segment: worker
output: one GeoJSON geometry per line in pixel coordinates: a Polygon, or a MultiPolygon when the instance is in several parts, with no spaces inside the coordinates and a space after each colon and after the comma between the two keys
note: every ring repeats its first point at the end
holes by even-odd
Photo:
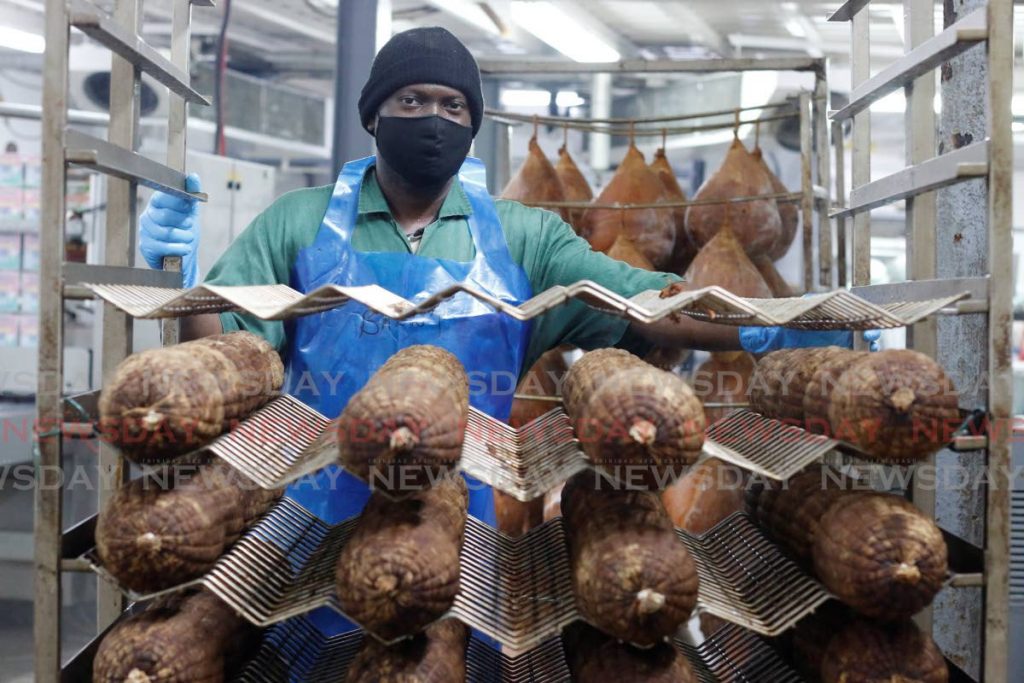
{"type": "MultiPolygon", "coordinates": [[[[467,156],[485,111],[478,66],[467,48],[447,30],[435,27],[414,29],[394,35],[376,57],[358,103],[359,122],[376,141],[376,155],[345,164],[333,186],[296,190],[279,198],[247,227],[215,264],[204,282],[219,285],[287,284],[304,294],[324,285],[354,286],[377,285],[415,303],[448,286],[463,283],[514,306],[552,287],[589,279],[627,298],[681,280],[676,275],[639,270],[594,251],[557,214],[488,196],[481,162],[467,156]]],[[[784,347],[850,344],[851,333],[718,325],[682,316],[652,324],[631,323],[571,301],[528,322],[518,321],[463,293],[448,299],[429,312],[398,323],[355,302],[283,323],[236,313],[201,315],[182,320],[183,339],[245,329],[263,336],[282,352],[287,366],[286,390],[331,419],[338,415],[348,400],[393,353],[412,344],[434,344],[455,354],[473,379],[470,404],[498,420],[508,420],[517,376],[547,350],[566,343],[585,349],[620,346],[640,353],[654,345],[762,353],[784,347]]],[[[182,256],[185,287],[197,284],[196,250],[201,236],[198,204],[157,192],[140,220],[140,250],[151,267],[160,268],[163,256],[182,256]]],[[[366,485],[346,473],[328,471],[289,488],[288,495],[331,524],[359,513],[369,496],[366,485]]],[[[489,488],[471,482],[470,513],[494,525],[493,499],[489,488]]],[[[187,190],[199,191],[198,177],[189,176],[187,190]]]]}

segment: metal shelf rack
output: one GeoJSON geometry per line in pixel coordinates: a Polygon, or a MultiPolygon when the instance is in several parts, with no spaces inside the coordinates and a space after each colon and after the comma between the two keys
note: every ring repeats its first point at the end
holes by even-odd
{"type": "MultiPolygon", "coordinates": [[[[36,449],[37,455],[35,502],[34,660],[36,681],[82,680],[78,666],[89,657],[73,657],[63,671],[60,642],[61,622],[61,573],[89,569],[76,560],[83,537],[92,535],[62,529],[62,441],[69,418],[62,390],[64,302],[81,296],[82,281],[180,286],[180,259],[167,259],[164,272],[129,268],[134,256],[138,185],[205,200],[205,195],[185,192],[186,104],[210,104],[190,86],[188,71],[192,5],[211,6],[211,0],[172,0],[171,53],[167,59],[140,38],[142,0],[116,0],[111,17],[86,0],[46,0],[42,133],[43,178],[40,242],[41,247],[36,449]],[[68,98],[70,29],[77,28],[112,51],[110,116],[107,141],[69,129],[68,98]],[[70,164],[111,176],[107,196],[107,215],[103,265],[64,264],[65,214],[65,185],[70,164]],[[170,90],[166,165],[136,154],[139,117],[140,74],[147,73],[170,90]]],[[[132,350],[131,318],[111,306],[104,306],[101,325],[102,339],[101,360],[104,373],[109,373],[132,350]]],[[[99,455],[99,501],[102,506],[128,473],[118,452],[102,443],[99,455]]],[[[124,598],[116,589],[101,580],[97,588],[97,626],[100,633],[124,613],[124,598]]],[[[164,321],[162,328],[164,344],[177,342],[177,321],[164,321]]],[[[94,650],[95,641],[82,651],[94,650]]]]}
{"type": "MultiPolygon", "coordinates": [[[[990,427],[988,436],[971,442],[983,454],[990,484],[985,491],[983,543],[983,613],[979,633],[960,636],[981,643],[980,681],[1000,683],[1013,679],[1008,669],[1009,569],[1010,547],[1009,422],[1011,417],[1012,203],[1013,145],[1011,123],[1013,1],[1009,0],[958,3],[957,12],[968,12],[935,36],[933,0],[903,0],[907,54],[871,77],[869,0],[847,0],[829,19],[851,22],[852,95],[849,105],[831,113],[837,174],[836,196],[840,207],[831,214],[836,220],[840,254],[840,285],[846,285],[845,250],[847,220],[852,219],[852,292],[879,304],[910,295],[930,297],[942,291],[971,289],[974,305],[960,313],[979,314],[976,335],[947,329],[947,342],[939,349],[936,321],[925,321],[908,330],[908,346],[937,358],[944,366],[957,366],[955,355],[987,360],[987,367],[957,368],[966,383],[987,370],[987,385],[975,398],[986,405],[990,427]],[[934,70],[942,67],[944,84],[952,78],[953,68],[948,62],[970,48],[984,44],[983,77],[969,81],[973,102],[983,102],[988,125],[984,140],[947,141],[937,149],[959,148],[937,156],[934,70]],[[941,273],[969,270],[950,263],[951,257],[940,258],[943,224],[954,222],[963,205],[938,216],[936,190],[974,179],[984,179],[987,187],[987,224],[978,227],[979,239],[987,239],[987,256],[979,254],[984,270],[956,280],[940,279],[941,273]],[[909,282],[870,287],[870,210],[902,199],[907,201],[906,228],[909,282]],[[869,104],[902,87],[906,93],[906,169],[871,182],[869,104]],[[852,121],[852,188],[848,202],[843,196],[843,123],[852,121]]],[[[934,517],[937,494],[915,481],[912,493],[915,504],[934,517]]],[[[931,632],[930,611],[919,620],[931,632]]],[[[966,106],[967,102],[946,102],[946,107],[966,106]]],[[[966,628],[960,625],[944,624],[945,630],[966,628]]],[[[974,225],[981,222],[979,206],[974,225]]]]}

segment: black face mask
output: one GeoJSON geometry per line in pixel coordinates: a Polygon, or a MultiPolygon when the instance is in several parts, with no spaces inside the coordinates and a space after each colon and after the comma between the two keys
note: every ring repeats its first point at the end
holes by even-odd
{"type": "Polygon", "coordinates": [[[472,129],[436,115],[422,117],[378,116],[375,132],[378,151],[389,167],[411,184],[424,187],[438,187],[457,173],[468,153],[473,139],[472,129]]]}

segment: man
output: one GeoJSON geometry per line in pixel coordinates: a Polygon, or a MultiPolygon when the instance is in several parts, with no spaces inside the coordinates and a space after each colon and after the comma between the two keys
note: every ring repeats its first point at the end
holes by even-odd
{"type": "MultiPolygon", "coordinates": [[[[474,57],[453,35],[441,28],[417,28],[394,36],[377,55],[358,104],[361,124],[376,140],[377,156],[346,164],[334,186],[297,190],[278,199],[243,232],[213,268],[205,282],[219,285],[288,284],[305,293],[325,284],[381,286],[409,300],[420,300],[448,285],[465,281],[501,300],[517,304],[548,288],[588,278],[627,297],[680,280],[677,276],[639,270],[594,251],[555,214],[509,201],[491,201],[482,182],[482,165],[466,156],[484,115],[480,76],[474,57]]],[[[283,324],[234,313],[195,316],[183,322],[183,337],[190,338],[244,329],[263,335],[282,351],[288,366],[287,390],[327,416],[334,417],[380,365],[397,350],[416,343],[436,344],[454,353],[487,390],[474,391],[470,403],[498,419],[507,419],[516,377],[546,350],[565,343],[587,349],[619,345],[641,353],[653,344],[719,350],[766,351],[781,347],[849,343],[849,333],[813,333],[775,328],[741,328],[702,322],[686,317],[642,326],[595,311],[576,301],[523,324],[465,295],[458,295],[431,312],[399,324],[354,303],[283,324]]],[[[158,193],[151,201],[140,223],[140,244],[147,261],[157,268],[165,255],[183,256],[186,287],[195,284],[199,219],[197,205],[158,193]]],[[[364,484],[335,472],[328,491],[292,489],[288,493],[331,523],[359,512],[368,495],[364,484]]],[[[490,490],[475,487],[470,512],[493,523],[490,490]]],[[[190,189],[198,190],[198,178],[190,177],[190,189]]]]}

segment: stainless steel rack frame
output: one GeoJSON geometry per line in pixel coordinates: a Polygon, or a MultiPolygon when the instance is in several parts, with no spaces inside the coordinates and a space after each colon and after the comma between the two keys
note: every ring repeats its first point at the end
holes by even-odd
{"type": "MultiPolygon", "coordinates": [[[[980,632],[961,636],[981,643],[980,679],[990,683],[1005,683],[1013,679],[1008,669],[1008,655],[1011,470],[1009,442],[1012,395],[1011,354],[1012,289],[1012,198],[1013,144],[1011,129],[1011,101],[1013,69],[1013,0],[957,3],[954,22],[935,36],[934,15],[936,4],[931,0],[903,0],[907,53],[881,72],[871,76],[869,0],[847,0],[829,19],[851,22],[852,94],[849,104],[832,114],[839,208],[834,212],[840,249],[840,285],[845,285],[846,222],[852,217],[852,291],[879,304],[906,296],[913,290],[926,299],[952,283],[936,277],[942,272],[965,271],[937,258],[942,222],[953,222],[955,215],[938,216],[936,191],[975,178],[987,181],[987,211],[978,210],[971,222],[987,241],[987,260],[979,248],[982,273],[955,281],[958,292],[969,284],[973,299],[985,304],[961,313],[984,314],[976,334],[957,334],[956,349],[938,349],[935,320],[913,326],[907,345],[936,358],[954,353],[987,359],[987,367],[972,368],[969,373],[987,372],[987,385],[978,396],[986,405],[991,428],[988,435],[974,444],[985,458],[989,484],[985,493],[983,544],[983,610],[980,632]],[[938,148],[960,147],[936,157],[935,70],[942,66],[944,85],[954,71],[947,61],[980,44],[985,48],[975,63],[984,70],[985,78],[970,76],[971,103],[982,102],[987,121],[985,138],[966,145],[951,140],[938,148]],[[870,287],[870,209],[905,199],[909,282],[870,287]],[[906,169],[871,182],[869,104],[901,88],[906,92],[906,169]],[[840,176],[844,164],[841,125],[852,120],[852,191],[845,201],[840,176]],[[981,213],[987,213],[987,225],[979,226],[981,213]]],[[[937,493],[914,483],[913,501],[928,514],[935,515],[937,493]]],[[[931,631],[930,611],[919,620],[931,631]]],[[[944,624],[943,629],[971,629],[963,625],[944,624]]],[[[968,106],[966,101],[944,103],[949,107],[968,106]]]]}
{"type": "MultiPolygon", "coordinates": [[[[167,259],[164,272],[129,268],[134,256],[138,185],[204,200],[206,196],[185,191],[186,103],[209,104],[190,86],[189,75],[191,5],[211,5],[210,0],[173,0],[170,58],[164,57],[140,38],[142,0],[115,0],[111,17],[87,0],[46,0],[44,74],[41,124],[43,169],[40,238],[40,287],[36,447],[37,455],[35,502],[34,657],[35,681],[81,680],[81,672],[74,668],[61,671],[61,572],[87,570],[75,559],[80,552],[70,532],[66,535],[62,527],[62,440],[65,435],[66,405],[62,394],[64,304],[82,280],[180,287],[180,259],[167,259]],[[113,51],[108,139],[104,141],[68,127],[69,37],[73,26],[113,51]],[[103,266],[64,263],[66,175],[69,163],[109,175],[103,266]],[[137,155],[140,76],[144,72],[168,88],[170,95],[166,165],[137,155]]],[[[103,306],[101,365],[106,375],[131,351],[132,319],[112,306],[103,306]]],[[[124,479],[127,471],[117,451],[102,443],[99,456],[99,501],[101,506],[124,479]]],[[[97,587],[97,624],[100,634],[122,614],[125,606],[121,593],[102,580],[97,587]]],[[[162,340],[167,344],[177,342],[177,321],[165,321],[162,340]]],[[[84,656],[70,659],[75,667],[85,661],[84,656]]],[[[83,651],[94,651],[95,641],[83,651]]]]}

